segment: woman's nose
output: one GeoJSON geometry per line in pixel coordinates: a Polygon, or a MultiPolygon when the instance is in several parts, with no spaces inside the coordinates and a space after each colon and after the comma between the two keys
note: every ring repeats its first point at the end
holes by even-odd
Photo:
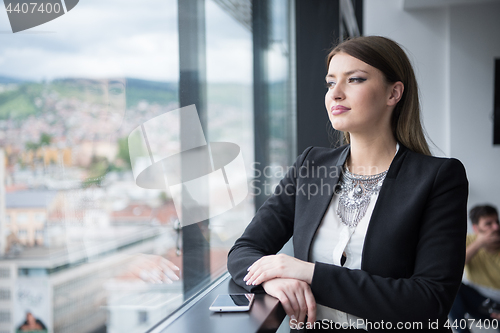
{"type": "Polygon", "coordinates": [[[340,84],[336,84],[332,89],[331,95],[332,93],[332,99],[337,100],[341,100],[345,98],[345,97],[342,85],[340,84]]]}

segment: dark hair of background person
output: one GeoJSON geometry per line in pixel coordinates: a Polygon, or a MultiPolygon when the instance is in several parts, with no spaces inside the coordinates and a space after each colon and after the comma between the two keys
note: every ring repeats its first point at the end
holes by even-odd
{"type": "MultiPolygon", "coordinates": [[[[404,86],[404,91],[401,99],[397,104],[392,113],[392,129],[395,139],[411,150],[420,153],[427,155],[431,155],[421,122],[419,96],[418,86],[412,66],[406,54],[397,43],[387,38],[379,36],[363,36],[349,39],[336,46],[328,55],[327,60],[327,68],[329,65],[330,61],[333,56],[339,53],[345,53],[360,60],[381,71],[388,83],[402,82],[404,86]]],[[[344,139],[348,144],[350,140],[348,132],[344,132],[344,139]]]]}
{"type": "Polygon", "coordinates": [[[469,213],[469,217],[473,225],[477,225],[478,224],[481,217],[497,215],[498,217],[498,213],[496,208],[490,205],[479,205],[472,208],[469,213]]]}

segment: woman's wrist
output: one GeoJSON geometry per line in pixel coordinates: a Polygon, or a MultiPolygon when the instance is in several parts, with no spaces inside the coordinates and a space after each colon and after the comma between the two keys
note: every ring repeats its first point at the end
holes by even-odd
{"type": "Polygon", "coordinates": [[[303,280],[310,285],[312,283],[313,275],[314,275],[315,263],[306,262],[306,267],[304,271],[304,278],[303,280]]]}

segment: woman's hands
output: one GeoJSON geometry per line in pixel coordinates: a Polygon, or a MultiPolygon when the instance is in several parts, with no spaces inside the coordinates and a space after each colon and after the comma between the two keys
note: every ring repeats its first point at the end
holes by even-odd
{"type": "Polygon", "coordinates": [[[316,304],[315,299],[309,286],[312,280],[315,265],[284,254],[273,255],[265,256],[259,259],[248,268],[248,274],[243,278],[247,285],[262,285],[266,293],[279,299],[285,311],[290,318],[299,322],[304,322],[306,314],[309,322],[313,324],[316,320],[316,304]]]}
{"type": "Polygon", "coordinates": [[[500,320],[500,313],[492,313],[490,314],[491,318],[500,320]]]}
{"type": "Polygon", "coordinates": [[[129,265],[126,273],[122,276],[123,278],[140,279],[148,283],[165,283],[170,284],[180,279],[175,272],[180,272],[179,268],[173,263],[159,255],[145,254],[137,254],[129,259],[129,265]]]}
{"type": "Polygon", "coordinates": [[[310,284],[312,280],[315,264],[303,261],[284,254],[280,254],[276,255],[263,256],[248,268],[248,274],[243,278],[247,285],[257,285],[275,278],[287,278],[300,280],[310,284]]]}
{"type": "Polygon", "coordinates": [[[308,323],[314,324],[316,320],[316,302],[309,285],[305,282],[297,279],[276,278],[264,282],[262,285],[267,294],[268,294],[279,299],[287,315],[293,320],[297,320],[297,324],[305,321],[306,314],[308,319],[308,323]]]}

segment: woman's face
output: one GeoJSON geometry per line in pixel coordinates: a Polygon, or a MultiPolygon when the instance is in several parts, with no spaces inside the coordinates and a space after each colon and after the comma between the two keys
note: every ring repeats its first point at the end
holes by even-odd
{"type": "Polygon", "coordinates": [[[387,83],[382,72],[364,62],[345,53],[339,53],[331,58],[326,79],[328,90],[325,97],[325,103],[332,126],[337,130],[346,131],[352,134],[361,133],[368,134],[372,132],[380,135],[381,131],[390,130],[390,120],[392,111],[400,97],[394,87],[399,84],[402,90],[402,83],[391,84],[387,83]]]}
{"type": "Polygon", "coordinates": [[[126,108],[125,79],[96,79],[92,80],[86,80],[85,93],[86,100],[90,105],[88,112],[96,121],[90,130],[96,133],[111,133],[115,131],[121,126],[126,108]]]}

